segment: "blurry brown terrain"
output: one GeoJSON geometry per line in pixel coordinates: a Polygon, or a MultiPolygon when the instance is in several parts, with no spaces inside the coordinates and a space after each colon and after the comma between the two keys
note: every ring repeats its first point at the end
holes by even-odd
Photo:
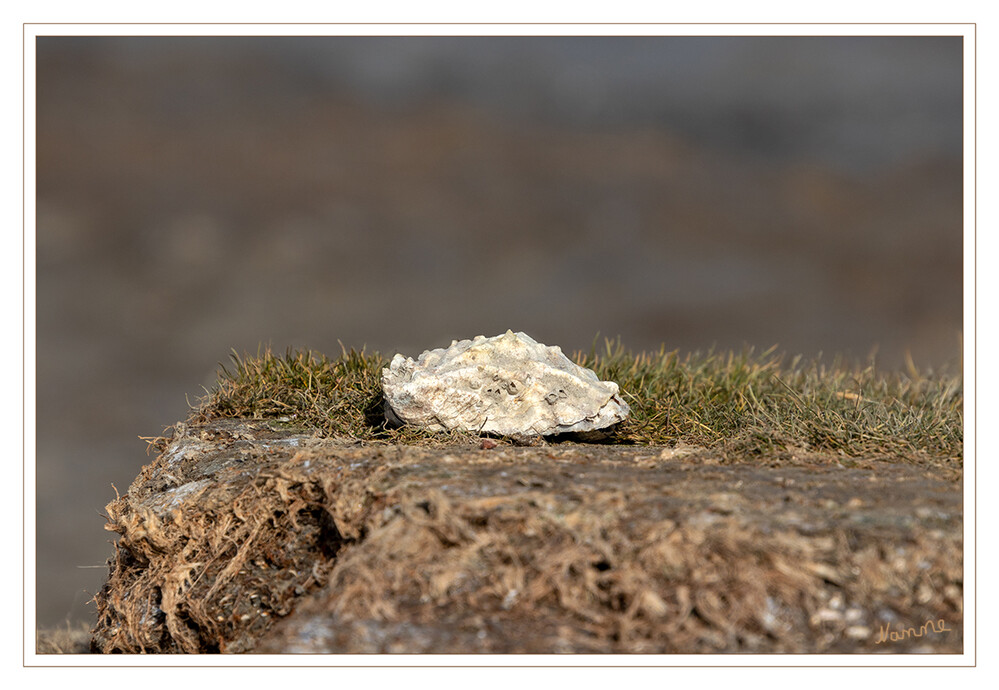
{"type": "Polygon", "coordinates": [[[442,86],[426,95],[386,101],[258,51],[159,44],[151,59],[104,39],[42,39],[37,54],[38,617],[43,626],[94,615],[86,604],[107,573],[101,566],[111,552],[99,512],[148,460],[138,436],[154,436],[185,415],[231,350],[311,348],[335,355],[342,345],[412,355],[455,339],[518,330],[568,351],[589,348],[595,336],[618,337],[632,350],[778,347],[790,353],[864,358],[876,347],[879,366],[900,368],[908,351],[918,367],[959,366],[962,319],[962,161],[945,147],[906,150],[880,165],[852,171],[816,156],[760,155],[648,117],[631,122],[560,122],[558,118],[518,115],[442,86]]]}

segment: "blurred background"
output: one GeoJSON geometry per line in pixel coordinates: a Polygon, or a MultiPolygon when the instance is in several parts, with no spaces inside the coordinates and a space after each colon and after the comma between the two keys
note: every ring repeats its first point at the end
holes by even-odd
{"type": "Polygon", "coordinates": [[[100,513],[150,459],[139,436],[155,436],[185,415],[231,352],[309,347],[335,357],[341,346],[410,355],[460,339],[518,329],[569,352],[589,349],[595,337],[619,337],[631,350],[770,347],[796,354],[867,358],[874,350],[882,368],[901,368],[908,351],[918,367],[960,366],[962,319],[962,38],[79,38],[51,37],[37,41],[37,612],[40,626],[88,619],[112,549],[100,513]]]}

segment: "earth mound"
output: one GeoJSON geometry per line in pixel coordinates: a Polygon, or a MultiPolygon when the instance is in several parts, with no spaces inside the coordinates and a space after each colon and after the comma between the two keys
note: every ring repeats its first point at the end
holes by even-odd
{"type": "Polygon", "coordinates": [[[726,464],[708,449],[563,443],[519,448],[500,442],[433,448],[321,438],[270,421],[218,420],[195,426],[178,424],[125,494],[107,506],[108,529],[119,534],[107,582],[96,598],[99,613],[90,648],[100,653],[491,653],[914,652],[961,653],[963,646],[962,496],[960,482],[932,469],[872,460],[845,466],[838,455],[804,453],[780,460],[726,464]]]}

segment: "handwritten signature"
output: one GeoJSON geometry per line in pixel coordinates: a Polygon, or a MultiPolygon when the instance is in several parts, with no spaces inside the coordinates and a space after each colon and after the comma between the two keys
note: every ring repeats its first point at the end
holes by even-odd
{"type": "Polygon", "coordinates": [[[918,638],[922,637],[929,632],[939,633],[951,631],[943,618],[936,620],[927,620],[923,625],[918,628],[910,627],[897,630],[890,630],[889,626],[882,626],[879,633],[879,636],[875,643],[880,644],[887,641],[898,642],[910,638],[918,638]]]}

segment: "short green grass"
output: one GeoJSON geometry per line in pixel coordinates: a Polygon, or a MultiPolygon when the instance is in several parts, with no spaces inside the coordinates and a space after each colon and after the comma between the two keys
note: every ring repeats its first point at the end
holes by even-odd
{"type": "MultiPolygon", "coordinates": [[[[617,381],[633,413],[615,432],[613,443],[664,445],[683,443],[711,448],[729,456],[771,455],[796,450],[835,452],[847,457],[931,458],[933,463],[960,464],[963,454],[963,388],[960,374],[877,371],[874,366],[850,366],[839,360],[828,363],[785,357],[774,350],[680,354],[674,351],[633,354],[618,343],[608,341],[602,350],[576,354],[572,359],[595,370],[600,379],[617,381]]],[[[191,422],[224,417],[287,419],[290,424],[332,436],[398,443],[440,444],[463,439],[462,434],[440,435],[409,428],[384,428],[380,376],[388,361],[378,354],[345,350],[335,359],[310,351],[288,351],[282,356],[266,350],[254,356],[232,353],[230,366],[222,366],[217,384],[192,412],[191,422]]]]}

